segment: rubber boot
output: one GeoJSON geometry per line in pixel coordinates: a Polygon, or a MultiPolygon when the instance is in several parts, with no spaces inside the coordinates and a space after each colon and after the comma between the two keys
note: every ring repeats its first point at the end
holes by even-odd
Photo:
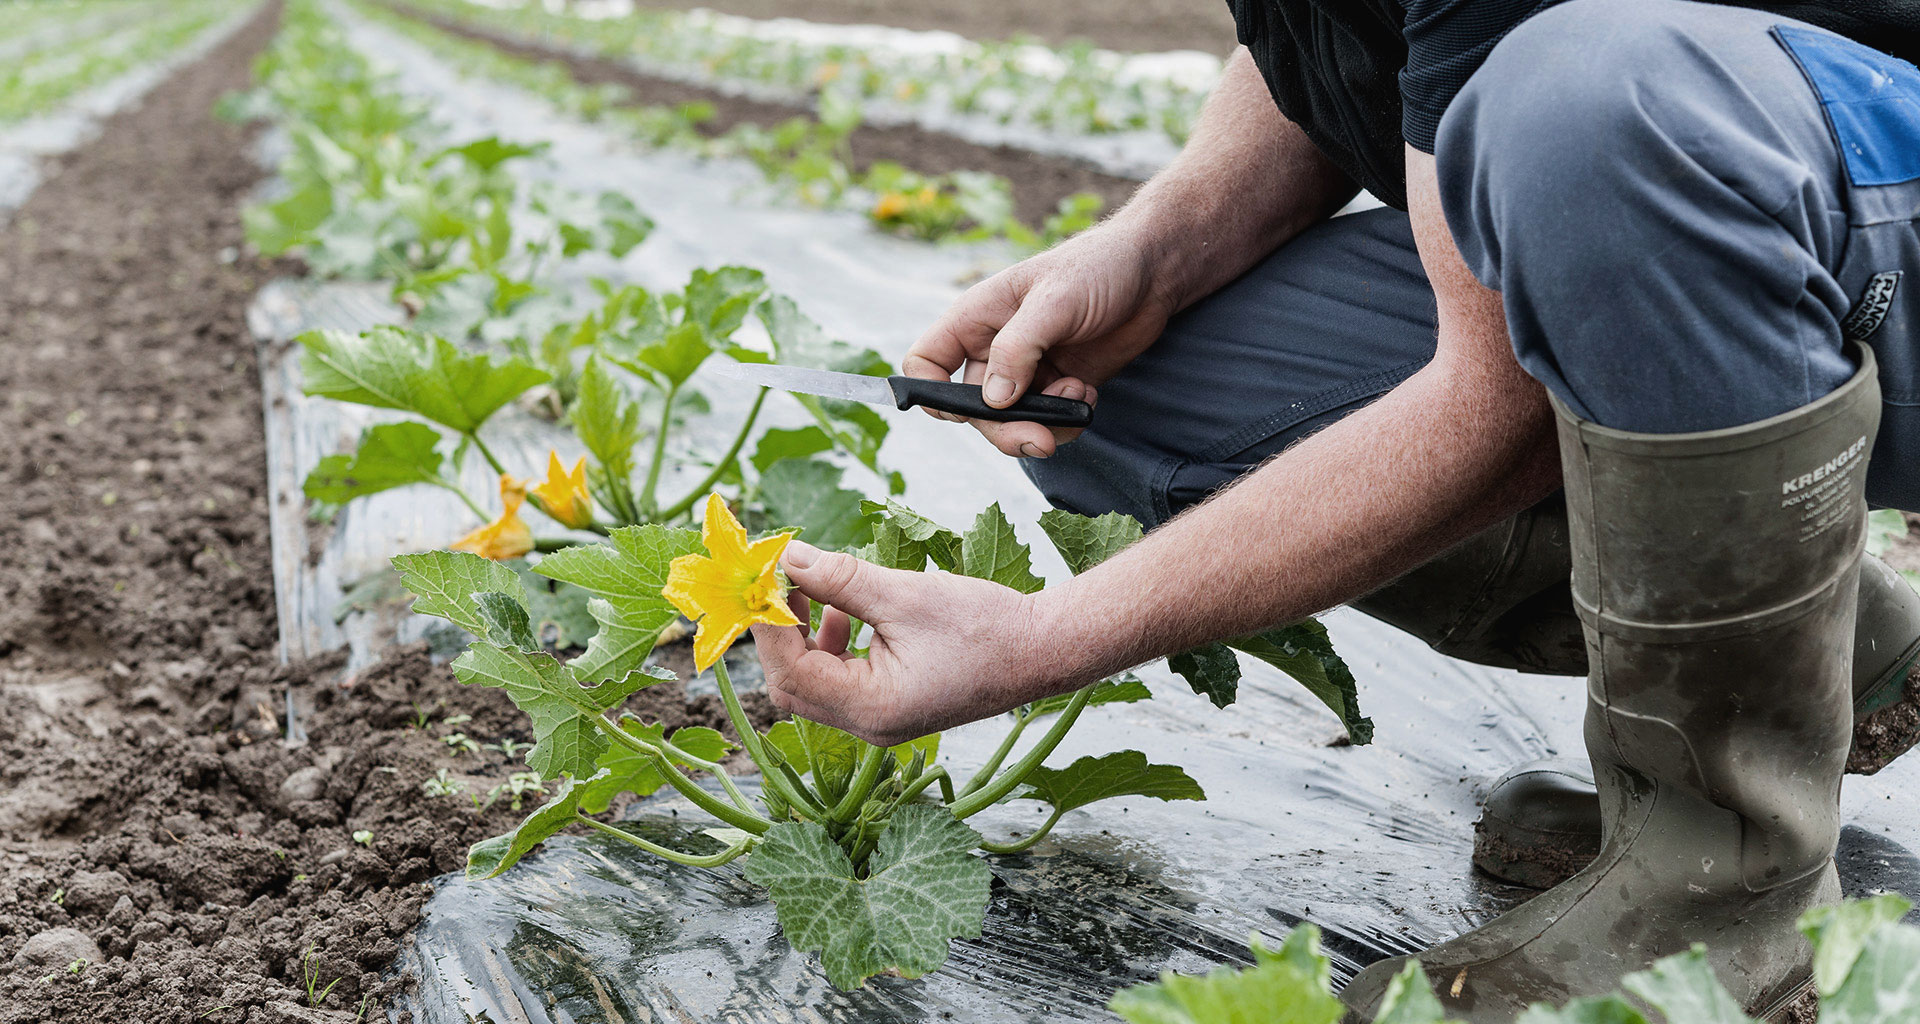
{"type": "MultiPolygon", "coordinates": [[[[1503,775],[1488,790],[1475,834],[1473,864],[1488,875],[1511,884],[1542,890],[1560,883],[1598,855],[1601,845],[1600,804],[1588,766],[1564,758],[1524,764],[1503,775]]],[[[1873,774],[1920,742],[1920,595],[1893,569],[1874,556],[1862,556],[1852,676],[1854,731],[1846,770],[1852,774],[1873,774]]]]}
{"type": "MultiPolygon", "coordinates": [[[[1511,1024],[1528,1005],[1613,992],[1624,975],[1702,942],[1721,982],[1749,1014],[1765,1017],[1784,1007],[1809,984],[1810,949],[1794,925],[1801,913],[1840,898],[1833,857],[1839,830],[1838,792],[1851,737],[1851,664],[1860,559],[1865,537],[1864,473],[1881,406],[1871,354],[1856,346],[1861,369],[1848,384],[1810,406],[1745,427],[1683,435],[1632,435],[1581,421],[1557,405],[1573,554],[1572,592],[1583,623],[1590,665],[1585,740],[1598,784],[1606,842],[1599,857],[1572,878],[1473,932],[1435,946],[1420,958],[1448,1015],[1475,1024],[1511,1024]]],[[[1351,1024],[1369,1022],[1401,962],[1388,960],[1365,969],[1343,993],[1351,1024]]]]}

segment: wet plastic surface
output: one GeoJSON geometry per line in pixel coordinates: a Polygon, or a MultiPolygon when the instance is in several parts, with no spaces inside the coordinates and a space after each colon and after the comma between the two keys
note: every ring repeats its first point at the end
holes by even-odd
{"type": "MultiPolygon", "coordinates": [[[[1582,682],[1495,671],[1443,659],[1411,638],[1348,610],[1327,622],[1360,681],[1363,710],[1375,718],[1378,738],[1369,748],[1334,745],[1340,727],[1317,701],[1273,670],[1250,664],[1238,704],[1218,711],[1159,666],[1146,671],[1155,701],[1090,710],[1050,762],[1127,748],[1185,767],[1209,794],[1205,803],[1120,799],[1070,813],[1030,854],[989,859],[997,879],[983,937],[954,943],[949,964],[922,980],[876,979],[854,994],[832,990],[812,958],[787,948],[770,905],[734,866],[712,871],[677,868],[597,836],[565,836],[494,882],[444,877],[400,966],[421,982],[406,1008],[420,1024],[688,1021],[923,1021],[1018,1022],[1112,1020],[1103,1007],[1113,991],[1167,969],[1193,971],[1245,958],[1249,932],[1278,936],[1303,919],[1320,924],[1342,982],[1362,965],[1472,928],[1528,895],[1471,873],[1471,826],[1484,785],[1512,765],[1558,752],[1578,756],[1582,682]]],[[[358,23],[354,41],[402,66],[408,90],[459,101],[464,131],[552,141],[565,181],[582,188],[624,183],[661,226],[620,268],[643,281],[678,282],[693,265],[737,260],[758,266],[832,332],[896,357],[954,293],[966,253],[875,237],[847,215],[729,204],[730,169],[629,151],[505,88],[463,80],[391,35],[358,23]]],[[[909,503],[952,525],[997,499],[1036,551],[1036,569],[1057,580],[1064,572],[1032,524],[1043,505],[1015,468],[965,430],[916,415],[890,415],[896,429],[882,457],[907,472],[909,503]]],[[[1920,757],[1846,784],[1842,868],[1849,893],[1891,888],[1920,896],[1920,824],[1908,801],[1920,778],[1920,757]]],[[[693,846],[709,821],[676,794],[642,803],[634,812],[652,838],[693,846]]],[[[1004,727],[991,721],[948,733],[940,757],[952,769],[968,771],[988,756],[1004,727]]],[[[1000,840],[1041,820],[1035,804],[1013,802],[968,822],[1000,840]]]]}

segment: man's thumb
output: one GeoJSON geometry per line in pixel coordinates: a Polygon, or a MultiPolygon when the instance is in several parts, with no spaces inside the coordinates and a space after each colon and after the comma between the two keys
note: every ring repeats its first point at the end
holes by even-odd
{"type": "Polygon", "coordinates": [[[822,604],[838,608],[856,618],[869,622],[883,620],[894,571],[865,562],[844,553],[826,552],[796,539],[789,543],[782,557],[781,567],[795,587],[807,597],[822,604]]]}

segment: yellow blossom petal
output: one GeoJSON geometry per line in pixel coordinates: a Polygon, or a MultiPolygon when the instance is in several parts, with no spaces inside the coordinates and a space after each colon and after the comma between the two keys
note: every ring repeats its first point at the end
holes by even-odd
{"type": "Polygon", "coordinates": [[[888,192],[880,197],[873,209],[871,215],[874,219],[885,221],[899,218],[907,212],[909,204],[908,198],[903,194],[896,192],[888,192]]]}
{"type": "Polygon", "coordinates": [[[471,532],[448,546],[452,550],[471,552],[496,561],[520,557],[531,551],[534,545],[532,531],[518,514],[525,499],[526,485],[503,473],[500,484],[503,512],[496,520],[471,532]]]}
{"type": "Polygon", "coordinates": [[[694,651],[697,670],[704,671],[716,662],[741,634],[755,622],[790,627],[799,623],[786,604],[786,584],[776,565],[792,534],[779,534],[749,544],[744,529],[717,493],[708,498],[702,536],[710,555],[687,554],[673,560],[662,594],[683,614],[698,624],[694,651]]]}
{"type": "Polygon", "coordinates": [[[544,509],[553,519],[571,528],[580,529],[590,525],[593,520],[591,500],[587,488],[584,456],[577,460],[571,471],[564,469],[557,452],[550,451],[547,480],[532,489],[532,493],[539,498],[544,509]]]}

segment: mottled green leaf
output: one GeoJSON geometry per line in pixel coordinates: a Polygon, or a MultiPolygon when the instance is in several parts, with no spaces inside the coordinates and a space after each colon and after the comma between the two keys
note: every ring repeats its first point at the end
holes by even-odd
{"type": "MultiPolygon", "coordinates": [[[[919,572],[925,567],[928,556],[926,543],[911,539],[895,522],[884,520],[874,524],[871,541],[854,553],[859,557],[884,567],[919,572]]],[[[862,502],[863,509],[873,503],[862,502]]]]}
{"type": "Polygon", "coordinates": [[[971,529],[961,539],[959,572],[964,575],[996,582],[1024,593],[1034,593],[1044,587],[1044,582],[1031,572],[1030,549],[1016,537],[1012,526],[996,502],[980,513],[971,529]]]}
{"type": "Polygon", "coordinates": [[[1372,742],[1374,728],[1371,719],[1360,714],[1356,681],[1350,669],[1335,650],[1326,628],[1318,621],[1309,619],[1299,623],[1228,641],[1228,645],[1282,670],[1304,686],[1340,718],[1353,744],[1362,745],[1372,742]]]}
{"type": "Polygon", "coordinates": [[[1222,643],[1211,642],[1166,659],[1170,668],[1185,679],[1196,693],[1206,697],[1217,707],[1223,708],[1235,702],[1241,673],[1238,659],[1233,651],[1222,643]]]}
{"type": "Polygon", "coordinates": [[[1604,997],[1575,999],[1559,1010],[1540,1003],[1528,1009],[1517,1019],[1516,1024],[1649,1024],[1645,1015],[1617,995],[1604,997]]]}
{"type": "Polygon", "coordinates": [[[576,681],[586,685],[595,685],[611,679],[621,678],[644,663],[671,617],[662,622],[659,615],[644,615],[630,620],[604,598],[590,598],[587,603],[588,610],[598,627],[583,653],[566,664],[576,681]]]}
{"type": "Polygon", "coordinates": [[[1447,1018],[1444,1008],[1433,993],[1430,981],[1418,961],[1410,959],[1402,969],[1390,982],[1375,1016],[1373,1024],[1458,1024],[1447,1018]]]}
{"type": "Polygon", "coordinates": [[[655,223],[639,210],[630,199],[616,192],[603,192],[596,203],[601,217],[601,230],[604,236],[601,248],[616,258],[623,257],[648,237],[655,223]]]}
{"type": "Polygon", "coordinates": [[[779,823],[769,830],[746,866],[747,879],[768,888],[788,943],[796,950],[819,951],[827,977],[837,988],[852,989],[874,975],[892,969],[909,978],[925,975],[946,962],[950,938],[978,936],[983,919],[991,875],[985,863],[969,853],[981,837],[941,806],[915,805],[899,808],[878,842],[867,879],[857,878],[848,856],[817,823],[779,823]]]}
{"type": "Polygon", "coordinates": [[[655,635],[678,616],[678,612],[662,594],[673,559],[682,555],[705,552],[697,531],[650,525],[614,529],[608,543],[571,547],[544,557],[534,569],[543,576],[575,585],[608,602],[626,626],[643,631],[650,628],[655,635]]]}
{"type": "Polygon", "coordinates": [[[526,144],[506,142],[495,136],[490,136],[459,146],[449,148],[436,155],[429,162],[437,162],[445,156],[459,156],[476,169],[482,171],[490,171],[510,160],[538,155],[548,148],[548,143],[526,144]]]}
{"type": "Polygon", "coordinates": [[[1143,532],[1139,521],[1122,513],[1112,512],[1096,517],[1088,517],[1058,509],[1051,509],[1040,516],[1040,524],[1073,573],[1078,575],[1141,539],[1143,532]]]}
{"type": "Polygon", "coordinates": [[[1870,938],[1885,926],[1902,919],[1912,908],[1912,903],[1897,894],[1884,894],[1871,899],[1852,901],[1808,911],[1799,921],[1799,927],[1815,948],[1813,964],[1816,986],[1821,995],[1831,995],[1839,990],[1870,938]]]}
{"type": "Polygon", "coordinates": [[[1703,946],[1697,944],[1688,952],[1667,957],[1655,962],[1646,970],[1627,975],[1622,981],[1622,988],[1660,1010],[1669,1021],[1683,1021],[1687,1024],[1754,1024],[1737,1002],[1720,984],[1703,946]]]}
{"type": "Polygon", "coordinates": [[[1864,945],[1838,990],[1821,1003],[1820,1024],[1907,1024],[1920,1019],[1920,928],[1885,923],[1868,935],[1864,945]]]}
{"type": "MultiPolygon", "coordinates": [[[[1143,681],[1129,673],[1097,682],[1086,706],[1093,707],[1108,704],[1137,702],[1152,699],[1152,693],[1143,681]]],[[[1030,717],[1038,717],[1062,712],[1071,702],[1074,696],[1072,692],[1041,699],[1027,706],[1025,713],[1030,717]]]]}
{"type": "Polygon", "coordinates": [[[528,611],[520,597],[499,592],[485,592],[473,596],[481,620],[485,627],[483,638],[501,647],[531,652],[540,649],[534,635],[528,611]]]}
{"type": "Polygon", "coordinates": [[[466,872],[467,878],[480,879],[496,877],[511,867],[535,846],[561,831],[576,820],[576,814],[583,788],[597,782],[597,777],[582,783],[570,778],[561,781],[548,802],[532,812],[512,832],[476,843],[469,849],[466,872]]]}
{"type": "MultiPolygon", "coordinates": [[[[802,314],[790,298],[772,295],[758,305],[757,314],[773,342],[775,359],[782,364],[885,377],[891,370],[890,364],[876,352],[829,338],[816,323],[802,314]]],[[[836,444],[871,469],[878,471],[877,454],[889,428],[883,416],[863,403],[832,400],[795,393],[794,398],[811,413],[836,444]]]]}
{"type": "Polygon", "coordinates": [[[956,572],[960,564],[962,543],[960,535],[915,512],[892,498],[885,502],[866,501],[861,505],[863,513],[884,516],[884,521],[898,528],[908,540],[923,544],[927,555],[939,569],[956,572]]]}
{"type": "Polygon", "coordinates": [[[440,550],[395,556],[390,562],[400,575],[402,585],[417,597],[412,608],[416,613],[441,617],[477,636],[485,635],[487,626],[473,600],[474,595],[482,593],[516,594],[520,589],[518,578],[511,568],[471,553],[440,550]]]}
{"type": "Polygon", "coordinates": [[[503,359],[487,354],[463,353],[445,339],[384,325],[358,335],[333,330],[309,331],[297,339],[303,347],[301,370],[306,394],[352,403],[407,411],[462,433],[473,433],[497,410],[534,385],[550,379],[546,373],[520,358],[503,359]]]}
{"type": "Polygon", "coordinates": [[[503,688],[515,704],[530,717],[536,742],[527,759],[528,765],[547,779],[566,773],[580,778],[593,773],[609,742],[593,720],[624,702],[632,693],[651,684],[673,678],[663,670],[641,669],[595,687],[583,687],[563,665],[549,654],[519,651],[479,641],[451,665],[461,684],[503,688]]]}
{"type": "Polygon", "coordinates": [[[1163,800],[1205,800],[1202,788],[1178,766],[1149,764],[1142,752],[1129,750],[1098,756],[1086,756],[1061,769],[1037,768],[1026,778],[1027,788],[1021,791],[1020,798],[1045,801],[1062,813],[1100,800],[1129,795],[1147,796],[1163,800]]]}
{"type": "Polygon", "coordinates": [[[335,504],[398,487],[416,484],[442,484],[441,471],[443,457],[436,447],[442,438],[436,431],[422,423],[407,422],[376,425],[363,432],[354,453],[325,456],[304,481],[303,492],[310,499],[335,504]]]}
{"type": "Polygon", "coordinates": [[[1108,1007],[1132,1024],[1338,1024],[1345,1009],[1329,992],[1325,979],[1325,957],[1318,952],[1318,929],[1303,924],[1294,934],[1307,933],[1302,946],[1311,959],[1304,966],[1296,957],[1271,955],[1255,942],[1256,965],[1244,968],[1222,967],[1199,977],[1162,972],[1159,981],[1125,988],[1114,996],[1108,1007]]]}

